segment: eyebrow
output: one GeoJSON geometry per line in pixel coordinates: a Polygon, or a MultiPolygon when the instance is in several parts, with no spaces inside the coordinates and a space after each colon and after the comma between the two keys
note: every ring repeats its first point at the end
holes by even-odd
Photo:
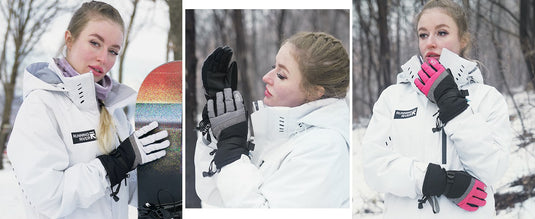
{"type": "MultiPolygon", "coordinates": [[[[448,27],[448,28],[450,27],[446,24],[440,24],[436,26],[435,25],[435,29],[443,28],[444,27],[448,27]]],[[[420,27],[419,29],[418,27],[418,31],[424,31],[428,30],[424,27],[420,27]]]]}
{"type": "Polygon", "coordinates": [[[290,72],[286,66],[282,64],[279,63],[278,66],[287,72],[290,73],[290,72]]]}
{"type": "MultiPolygon", "coordinates": [[[[88,35],[91,36],[98,38],[100,41],[105,42],[104,38],[98,34],[96,33],[88,35]]],[[[116,44],[115,44],[110,47],[113,47],[119,49],[121,49],[121,46],[120,46],[116,44]]]]}

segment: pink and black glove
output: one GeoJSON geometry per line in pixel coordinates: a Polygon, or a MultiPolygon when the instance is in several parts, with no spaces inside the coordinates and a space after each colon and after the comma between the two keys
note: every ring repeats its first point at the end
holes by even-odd
{"type": "Polygon", "coordinates": [[[461,208],[467,211],[475,211],[486,204],[487,193],[485,191],[486,185],[479,180],[464,171],[447,171],[436,164],[430,163],[427,168],[422,189],[424,196],[437,196],[444,195],[461,208]]]}
{"type": "Polygon", "coordinates": [[[464,111],[468,106],[466,99],[459,90],[449,69],[445,69],[443,65],[436,60],[431,58],[427,64],[427,62],[422,64],[421,69],[418,73],[419,77],[413,81],[418,88],[431,102],[436,103],[439,109],[439,119],[445,124],[452,119],[464,111]]]}

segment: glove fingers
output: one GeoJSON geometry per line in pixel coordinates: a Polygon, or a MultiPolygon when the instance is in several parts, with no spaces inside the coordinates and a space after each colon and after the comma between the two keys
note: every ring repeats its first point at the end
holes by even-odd
{"type": "Polygon", "coordinates": [[[217,92],[216,95],[216,115],[219,116],[225,113],[224,107],[224,103],[223,92],[217,92]]]}
{"type": "Polygon", "coordinates": [[[155,121],[154,121],[149,124],[145,126],[144,126],[135,132],[136,136],[139,137],[144,135],[152,130],[157,128],[158,127],[158,123],[155,121]]]}
{"type": "Polygon", "coordinates": [[[477,188],[473,190],[472,193],[473,196],[476,197],[483,199],[486,199],[487,195],[487,193],[486,192],[481,190],[478,188],[477,188]]]}
{"type": "Polygon", "coordinates": [[[468,204],[463,204],[461,205],[462,204],[458,205],[458,206],[467,211],[475,211],[479,209],[477,208],[479,207],[468,204]]]}
{"type": "Polygon", "coordinates": [[[423,90],[423,89],[425,85],[424,85],[422,80],[420,78],[416,78],[414,81],[414,83],[417,87],[418,89],[423,90]]]}
{"type": "Polygon", "coordinates": [[[160,158],[166,155],[166,151],[164,150],[159,151],[154,153],[148,154],[146,156],[146,161],[144,163],[150,162],[160,158]]]}
{"type": "Polygon", "coordinates": [[[431,58],[429,61],[429,63],[433,69],[437,72],[443,72],[445,70],[443,65],[439,63],[439,61],[435,59],[431,58]]]}
{"type": "Polygon", "coordinates": [[[141,143],[145,146],[155,142],[163,139],[169,136],[167,130],[163,130],[163,131],[158,132],[154,134],[147,136],[143,138],[139,139],[141,143]]]}
{"type": "MultiPolygon", "coordinates": [[[[214,64],[219,58],[221,55],[223,51],[222,47],[218,47],[209,55],[203,64],[202,71],[203,69],[202,73],[203,73],[207,72],[204,70],[211,70],[215,69],[216,66],[214,64]]],[[[203,74],[203,82],[205,78],[206,77],[208,76],[205,74],[203,74]]]]}
{"type": "Polygon", "coordinates": [[[468,201],[468,204],[477,205],[475,206],[480,206],[480,207],[485,205],[486,204],[486,200],[483,199],[483,200],[476,197],[472,197],[471,200],[468,201]]]}
{"type": "Polygon", "coordinates": [[[143,151],[147,154],[152,152],[164,149],[170,146],[170,142],[169,140],[165,140],[165,141],[158,143],[151,144],[143,147],[143,151]]]}
{"type": "Polygon", "coordinates": [[[233,54],[233,52],[231,48],[227,46],[226,45],[223,49],[222,55],[218,61],[218,65],[217,68],[219,72],[226,72],[230,61],[233,54]]]}
{"type": "Polygon", "coordinates": [[[227,78],[229,84],[228,84],[231,88],[233,90],[237,90],[237,78],[238,80],[237,71],[237,65],[235,61],[233,61],[230,66],[228,71],[227,78]]]}
{"type": "Polygon", "coordinates": [[[239,92],[238,91],[234,91],[233,93],[236,106],[236,111],[239,111],[244,109],[243,98],[239,92]]]}
{"type": "MultiPolygon", "coordinates": [[[[423,63],[425,64],[422,64],[421,68],[422,68],[424,74],[427,76],[426,79],[432,77],[436,72],[436,70],[431,67],[428,63],[423,63]]],[[[422,78],[421,74],[420,72],[423,72],[421,71],[419,71],[418,75],[422,78]]]]}
{"type": "Polygon", "coordinates": [[[232,112],[236,110],[234,105],[234,101],[231,88],[225,88],[223,92],[224,92],[224,96],[225,106],[226,111],[224,112],[232,112]]]}
{"type": "Polygon", "coordinates": [[[214,106],[213,99],[209,99],[207,102],[207,108],[208,114],[208,118],[213,118],[215,117],[214,106]]]}

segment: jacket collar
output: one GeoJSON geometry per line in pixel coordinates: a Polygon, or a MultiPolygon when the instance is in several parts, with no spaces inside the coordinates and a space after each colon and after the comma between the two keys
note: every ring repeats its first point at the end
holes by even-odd
{"type": "Polygon", "coordinates": [[[273,140],[290,138],[293,135],[303,131],[311,127],[317,127],[333,129],[340,133],[348,143],[349,141],[349,111],[346,103],[343,99],[329,98],[327,99],[322,99],[310,102],[297,107],[270,107],[263,105],[262,101],[258,101],[255,105],[257,111],[251,114],[251,118],[255,137],[255,142],[259,137],[273,140]]]}
{"type": "MultiPolygon", "coordinates": [[[[41,62],[32,64],[26,68],[24,78],[23,95],[25,97],[35,90],[46,90],[54,92],[64,92],[69,98],[80,110],[87,111],[97,109],[98,104],[97,104],[95,87],[93,75],[91,74],[82,74],[72,77],[65,77],[55,63],[53,59],[48,62],[41,62]]],[[[104,102],[109,111],[112,112],[117,108],[121,108],[133,103],[136,97],[136,92],[132,89],[125,85],[120,84],[113,80],[112,90],[104,102]]]]}
{"type": "MultiPolygon", "coordinates": [[[[454,77],[457,84],[460,88],[469,84],[476,83],[483,83],[483,78],[481,72],[477,66],[476,62],[465,59],[445,48],[442,51],[439,61],[445,68],[450,69],[454,77]]],[[[414,83],[414,79],[418,78],[418,71],[420,71],[423,60],[420,56],[415,55],[404,64],[401,67],[403,71],[397,75],[397,83],[409,83],[416,89],[418,89],[414,83]]]]}

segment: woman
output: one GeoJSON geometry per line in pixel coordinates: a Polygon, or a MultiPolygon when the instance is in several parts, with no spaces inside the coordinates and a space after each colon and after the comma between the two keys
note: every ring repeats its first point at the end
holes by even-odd
{"type": "Polygon", "coordinates": [[[107,74],[114,64],[123,44],[124,26],[122,18],[116,9],[103,2],[92,1],[83,4],[74,14],[65,33],[66,56],[32,64],[25,69],[23,90],[24,100],[18,114],[9,143],[9,156],[17,179],[25,197],[28,218],[128,218],[128,202],[137,205],[136,188],[136,166],[159,158],[165,155],[165,150],[148,155],[149,152],[162,149],[170,145],[168,140],[152,145],[154,141],[164,139],[168,133],[164,131],[146,137],[142,136],[159,126],[154,122],[134,132],[122,108],[135,102],[136,92],[130,88],[112,80],[107,74]]]}
{"type": "MultiPolygon", "coordinates": [[[[256,111],[251,116],[254,133],[254,150],[249,152],[247,118],[243,105],[243,100],[239,92],[226,88],[216,94],[216,98],[207,100],[207,109],[214,141],[206,145],[207,136],[200,137],[195,151],[196,189],[204,207],[247,207],[266,208],[289,207],[349,207],[349,133],[348,129],[349,113],[347,105],[344,99],[349,82],[349,61],[347,53],[339,40],[325,33],[306,32],[296,34],[284,42],[277,55],[274,68],[263,77],[266,87],[264,100],[255,104],[256,111]]],[[[204,64],[212,63],[210,56],[204,64]]],[[[229,72],[235,71],[232,63],[229,72]]],[[[223,66],[228,66],[229,57],[223,66]]],[[[210,89],[205,87],[209,94],[210,89]]]]}
{"type": "Polygon", "coordinates": [[[468,32],[467,18],[460,6],[449,0],[433,0],[426,3],[416,19],[416,27],[419,44],[420,57],[415,56],[402,66],[403,72],[398,75],[398,83],[385,89],[375,104],[372,117],[363,141],[363,162],[365,178],[371,188],[385,193],[385,218],[427,218],[433,216],[445,218],[463,218],[470,216],[481,218],[490,218],[495,214],[494,191],[493,184],[497,182],[507,169],[508,155],[508,148],[511,142],[511,132],[508,119],[507,105],[502,95],[494,88],[483,84],[481,73],[475,62],[466,59],[470,44],[470,36],[468,32]]]}

